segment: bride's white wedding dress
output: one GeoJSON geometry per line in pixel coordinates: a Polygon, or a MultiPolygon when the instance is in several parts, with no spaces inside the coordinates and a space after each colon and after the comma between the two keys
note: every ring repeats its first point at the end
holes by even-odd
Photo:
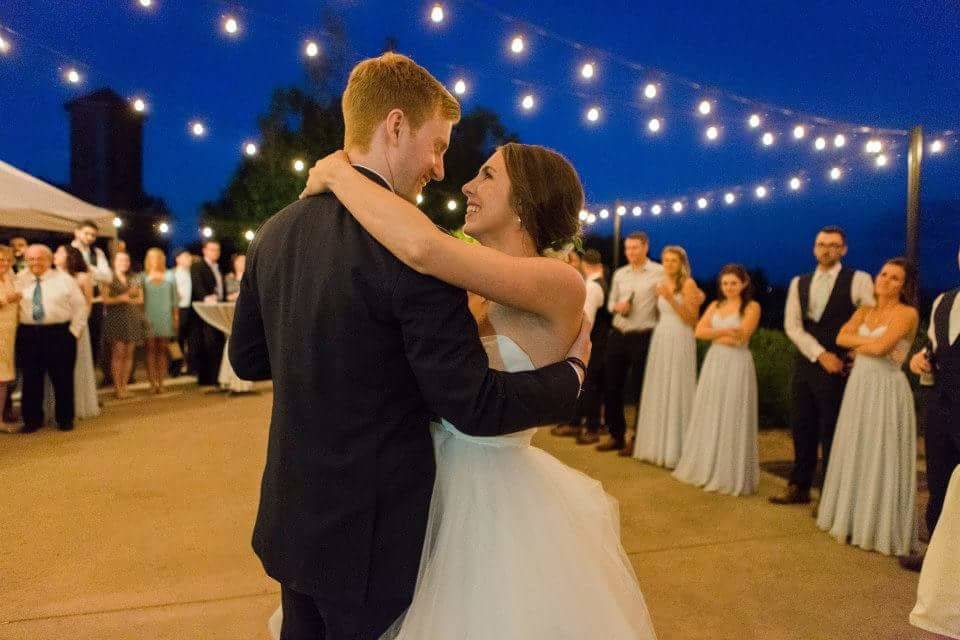
{"type": "MultiPolygon", "coordinates": [[[[407,612],[380,640],[558,640],[562,639],[645,640],[656,637],[635,573],[620,542],[618,506],[598,482],[530,444],[536,429],[496,438],[471,437],[445,421],[432,425],[437,471],[415,594],[407,612]]],[[[534,366],[527,354],[507,336],[483,337],[492,368],[508,371],[532,370],[534,366]]],[[[278,638],[282,612],[278,609],[269,623],[274,637],[278,638]]]]}

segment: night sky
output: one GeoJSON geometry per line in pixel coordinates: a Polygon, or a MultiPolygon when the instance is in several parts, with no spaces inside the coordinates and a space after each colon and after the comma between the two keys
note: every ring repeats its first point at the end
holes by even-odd
{"type": "MultiPolygon", "coordinates": [[[[387,36],[449,86],[461,75],[469,83],[464,108],[492,107],[523,141],[547,145],[564,153],[581,172],[592,211],[615,204],[699,194],[720,187],[743,185],[748,188],[737,207],[723,207],[717,198],[705,212],[666,213],[656,218],[626,216],[624,230],[646,229],[656,252],[666,243],[686,246],[697,276],[707,277],[729,260],[764,267],[775,282],[811,267],[810,252],[815,231],[824,224],[842,224],[850,234],[849,264],[875,272],[884,258],[902,253],[906,183],[906,138],[892,137],[891,166],[879,171],[862,149],[867,136],[854,137],[844,149],[815,153],[810,146],[814,135],[834,136],[835,126],[813,127],[801,144],[789,139],[792,126],[813,121],[768,114],[763,129],[749,131],[745,119],[756,107],[739,104],[707,89],[695,91],[675,79],[675,75],[759,101],[841,121],[901,130],[921,123],[929,133],[960,129],[960,3],[907,0],[876,2],[541,2],[446,2],[447,19],[439,28],[427,19],[431,2],[328,2],[344,20],[352,62],[380,52],[387,36]],[[800,194],[786,193],[785,179],[801,169],[808,178],[800,194]],[[762,205],[750,197],[754,186],[772,177],[773,193],[762,205]],[[517,108],[526,82],[539,101],[532,114],[517,108]],[[640,96],[643,85],[652,78],[662,85],[659,99],[649,104],[640,96]],[[519,59],[507,51],[514,32],[526,35],[527,49],[519,59]],[[597,62],[597,77],[587,84],[577,76],[580,62],[597,62]],[[698,99],[715,99],[715,113],[706,119],[695,114],[698,99]],[[649,136],[644,126],[652,115],[666,119],[661,135],[649,136]],[[719,141],[707,145],[702,133],[711,122],[723,127],[719,141]],[[836,184],[825,179],[830,166],[844,162],[845,177],[836,184]],[[589,126],[583,114],[593,103],[602,107],[601,121],[589,126]],[[585,46],[583,50],[540,34],[530,24],[585,46]],[[777,133],[777,143],[765,150],[757,140],[766,129],[777,133]],[[489,8],[530,23],[511,24],[489,8]],[[644,71],[618,63],[618,58],[643,66],[644,71]]],[[[65,101],[106,85],[125,96],[145,95],[151,108],[145,129],[145,188],[150,194],[165,198],[174,215],[175,241],[196,240],[199,203],[218,197],[240,159],[240,143],[257,135],[256,122],[274,88],[304,82],[302,45],[309,36],[323,43],[317,2],[252,0],[239,2],[155,0],[152,10],[143,10],[135,0],[56,2],[5,0],[0,6],[0,35],[13,41],[13,50],[0,60],[0,159],[53,182],[66,183],[70,166],[65,101]],[[218,28],[225,12],[239,16],[242,36],[229,40],[218,28]],[[86,77],[81,87],[67,85],[57,74],[74,63],[86,77]],[[202,117],[211,132],[201,141],[187,135],[187,121],[202,117]]],[[[922,251],[924,287],[941,289],[960,281],[956,259],[960,231],[960,137],[952,137],[944,154],[927,158],[923,179],[926,214],[922,251]]],[[[610,220],[590,228],[592,234],[610,234],[610,220]]]]}

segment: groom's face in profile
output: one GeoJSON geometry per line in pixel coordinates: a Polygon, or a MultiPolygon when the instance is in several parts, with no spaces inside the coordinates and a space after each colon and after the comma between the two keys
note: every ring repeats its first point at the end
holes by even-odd
{"type": "Polygon", "coordinates": [[[441,181],[444,176],[444,155],[449,145],[453,123],[436,116],[426,121],[417,131],[413,132],[409,127],[405,127],[399,138],[397,145],[398,162],[394,168],[394,190],[410,202],[415,202],[416,197],[431,180],[441,181]]]}

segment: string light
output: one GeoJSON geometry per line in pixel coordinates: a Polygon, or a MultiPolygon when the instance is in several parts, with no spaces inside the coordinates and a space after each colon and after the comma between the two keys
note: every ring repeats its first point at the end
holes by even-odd
{"type": "Polygon", "coordinates": [[[802,185],[802,180],[798,177],[792,177],[789,181],[789,188],[793,191],[798,191],[802,185]]]}
{"type": "Polygon", "coordinates": [[[519,54],[523,52],[525,48],[525,44],[524,40],[522,36],[515,36],[511,42],[511,51],[515,54],[519,54]]]}
{"type": "Polygon", "coordinates": [[[764,199],[768,194],[768,190],[765,186],[761,185],[757,186],[754,192],[758,199],[764,199]]]}
{"type": "Polygon", "coordinates": [[[801,125],[798,125],[793,128],[793,135],[794,139],[799,140],[805,137],[806,133],[805,127],[801,125]]]}
{"type": "Polygon", "coordinates": [[[458,79],[454,85],[454,90],[455,94],[460,95],[465,95],[467,88],[466,82],[462,79],[458,79]]]}
{"type": "Polygon", "coordinates": [[[626,215],[627,211],[626,207],[622,205],[621,205],[617,207],[616,211],[617,215],[621,217],[626,215]]]}
{"type": "Polygon", "coordinates": [[[842,170],[838,167],[834,167],[830,169],[829,175],[830,179],[834,181],[838,181],[842,176],[842,170]]]}
{"type": "Polygon", "coordinates": [[[712,105],[710,101],[706,100],[702,100],[698,106],[698,112],[702,115],[707,115],[711,113],[712,109],[712,105]]]}
{"type": "Polygon", "coordinates": [[[524,109],[530,111],[535,105],[535,100],[533,94],[528,94],[522,98],[521,105],[524,109]]]}
{"type": "Polygon", "coordinates": [[[821,151],[825,149],[827,145],[827,140],[823,137],[818,137],[815,141],[814,146],[817,151],[821,151]]]}
{"type": "Polygon", "coordinates": [[[0,53],[6,54],[10,51],[11,47],[11,43],[0,35],[0,53]]]}
{"type": "Polygon", "coordinates": [[[882,150],[882,143],[880,140],[872,139],[867,142],[865,146],[865,151],[868,153],[880,153],[882,150]]]}
{"type": "Polygon", "coordinates": [[[123,220],[119,217],[114,217],[113,221],[113,225],[114,227],[120,229],[123,225],[123,220]]]}
{"type": "Polygon", "coordinates": [[[681,213],[683,210],[683,203],[680,201],[675,201],[672,205],[672,209],[674,213],[681,213]]]}
{"type": "Polygon", "coordinates": [[[422,194],[417,194],[416,199],[416,201],[417,205],[421,205],[424,201],[424,198],[422,194]]]}
{"type": "Polygon", "coordinates": [[[881,168],[887,166],[888,162],[888,157],[882,153],[876,156],[875,161],[876,166],[881,168]]]}
{"type": "Polygon", "coordinates": [[[724,201],[727,205],[731,205],[735,202],[736,198],[736,196],[731,192],[727,192],[724,196],[724,201]]]}
{"type": "Polygon", "coordinates": [[[656,133],[660,131],[662,127],[662,120],[659,118],[653,118],[649,120],[647,126],[648,130],[653,133],[656,133]]]}
{"type": "Polygon", "coordinates": [[[248,242],[252,242],[255,237],[255,232],[249,229],[244,232],[244,237],[248,242]]]}
{"type": "Polygon", "coordinates": [[[69,68],[65,74],[65,78],[68,82],[72,84],[79,84],[82,78],[80,74],[77,70],[73,68],[69,68]]]}
{"type": "Polygon", "coordinates": [[[772,132],[765,132],[762,137],[762,144],[765,146],[769,146],[773,145],[775,138],[772,132]]]}
{"type": "Polygon", "coordinates": [[[843,148],[846,144],[846,137],[842,134],[838,134],[834,137],[833,141],[835,148],[843,148]]]}
{"type": "Polygon", "coordinates": [[[439,4],[435,4],[431,11],[430,18],[433,23],[438,24],[443,22],[445,17],[443,7],[439,4]]]}
{"type": "Polygon", "coordinates": [[[601,209],[599,212],[599,217],[602,219],[607,219],[609,216],[609,211],[606,209],[601,209]]]}
{"type": "Polygon", "coordinates": [[[145,112],[147,106],[145,101],[141,98],[135,98],[132,103],[132,107],[135,112],[141,113],[145,112]]]}
{"type": "Polygon", "coordinates": [[[234,17],[229,15],[224,17],[223,24],[223,31],[227,34],[232,36],[237,34],[239,30],[239,24],[238,20],[234,17]]]}
{"type": "Polygon", "coordinates": [[[292,166],[295,172],[300,173],[304,171],[306,167],[305,162],[301,159],[297,158],[292,162],[292,166]]]}
{"type": "Polygon", "coordinates": [[[452,199],[447,202],[447,209],[450,211],[456,211],[458,206],[456,201],[452,199]]]}
{"type": "Polygon", "coordinates": [[[585,63],[581,69],[581,76],[585,79],[593,79],[595,72],[594,63],[585,63]]]}
{"type": "Polygon", "coordinates": [[[153,0],[138,0],[138,3],[141,7],[146,8],[151,8],[153,4],[153,0]]]}
{"type": "Polygon", "coordinates": [[[657,97],[658,93],[658,88],[656,84],[652,83],[648,83],[644,88],[643,92],[645,99],[651,100],[657,97]]]}
{"type": "Polygon", "coordinates": [[[662,208],[660,204],[655,204],[651,207],[651,211],[654,216],[659,216],[662,212],[662,208]]]}
{"type": "Polygon", "coordinates": [[[166,235],[165,234],[169,233],[170,229],[170,228],[169,224],[165,222],[161,222],[158,226],[158,231],[162,234],[166,235]]]}
{"type": "Polygon", "coordinates": [[[587,120],[591,122],[595,122],[599,119],[600,111],[598,107],[591,107],[587,112],[586,116],[587,120]]]}
{"type": "Polygon", "coordinates": [[[253,157],[257,155],[259,150],[256,144],[252,142],[248,142],[244,144],[244,153],[249,157],[253,157]]]}
{"type": "Polygon", "coordinates": [[[579,219],[582,221],[587,221],[587,220],[589,216],[589,212],[585,210],[581,210],[579,213],[579,219]]]}
{"type": "Polygon", "coordinates": [[[314,58],[318,56],[320,51],[318,43],[314,41],[308,41],[305,46],[304,53],[309,58],[314,58]]]}
{"type": "Polygon", "coordinates": [[[697,199],[697,207],[701,210],[706,209],[709,203],[707,199],[705,197],[701,197],[697,199]]]}
{"type": "Polygon", "coordinates": [[[707,139],[712,141],[717,139],[719,135],[719,130],[717,126],[711,126],[707,127],[705,135],[707,139]]]}
{"type": "Polygon", "coordinates": [[[931,153],[934,154],[941,153],[944,149],[944,144],[942,140],[938,139],[933,141],[932,141],[929,148],[931,153]]]}
{"type": "Polygon", "coordinates": [[[748,120],[748,124],[750,128],[754,129],[758,128],[761,124],[761,117],[757,114],[752,114],[748,120]]]}
{"type": "Polygon", "coordinates": [[[213,230],[212,228],[208,226],[204,226],[201,231],[201,233],[203,237],[208,239],[212,237],[213,235],[213,230]]]}
{"type": "Polygon", "coordinates": [[[597,221],[597,217],[596,215],[591,213],[592,214],[589,214],[587,219],[587,223],[592,225],[593,224],[597,221]]]}
{"type": "Polygon", "coordinates": [[[634,217],[639,217],[642,213],[642,208],[639,206],[634,206],[632,210],[632,213],[634,217]]]}
{"type": "Polygon", "coordinates": [[[202,122],[198,121],[193,121],[190,125],[190,131],[194,137],[203,137],[206,133],[206,127],[202,122]]]}

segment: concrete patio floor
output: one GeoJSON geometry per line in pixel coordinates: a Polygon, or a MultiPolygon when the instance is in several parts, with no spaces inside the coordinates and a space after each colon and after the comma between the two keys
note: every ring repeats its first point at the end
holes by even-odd
{"type": "MultiPolygon", "coordinates": [[[[158,398],[143,396],[106,405],[103,417],[81,423],[70,434],[46,429],[31,435],[0,435],[0,638],[12,639],[266,639],[266,620],[278,602],[278,585],[264,575],[248,544],[257,502],[271,398],[269,387],[253,395],[228,397],[182,386],[158,398]]],[[[708,494],[674,481],[667,471],[550,436],[542,429],[534,443],[596,478],[621,502],[623,543],[635,567],[660,640],[933,639],[906,622],[914,602],[917,576],[899,569],[896,560],[839,544],[816,529],[808,507],[772,507],[765,498],[782,487],[782,480],[764,473],[758,497],[736,498],[708,494]]],[[[760,446],[766,453],[784,448],[783,434],[763,433],[760,446]]]]}

